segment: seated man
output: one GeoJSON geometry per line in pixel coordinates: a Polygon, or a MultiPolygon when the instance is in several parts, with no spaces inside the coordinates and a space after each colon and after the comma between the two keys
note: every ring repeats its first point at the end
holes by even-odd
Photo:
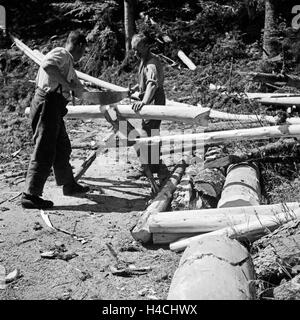
{"type": "Polygon", "coordinates": [[[84,35],[78,31],[74,31],[69,34],[65,47],[59,47],[55,48],[46,55],[39,69],[36,81],[36,89],[34,97],[31,104],[30,115],[32,128],[33,132],[34,148],[29,165],[26,180],[26,189],[22,197],[21,203],[24,208],[52,208],[53,202],[42,199],[43,188],[53,166],[55,178],[58,185],[63,185],[63,195],[73,195],[87,192],[89,188],[77,184],[74,178],[70,162],[71,146],[64,122],[63,117],[67,112],[66,106],[70,97],[70,91],[73,91],[77,97],[80,97],[85,90],[77,77],[73,66],[74,62],[79,60],[83,55],[85,51],[87,43],[84,35]]]}
{"type": "MultiPolygon", "coordinates": [[[[139,91],[139,97],[140,101],[135,102],[132,107],[135,112],[140,111],[144,105],[154,104],[155,105],[165,105],[166,99],[163,85],[164,83],[164,77],[163,68],[159,58],[150,51],[150,40],[144,35],[138,34],[133,36],[132,41],[132,48],[134,51],[136,56],[141,60],[138,73],[138,84],[132,88],[132,91],[139,91]]],[[[164,183],[169,174],[167,167],[162,162],[160,155],[160,147],[149,148],[148,153],[148,159],[147,163],[149,166],[152,173],[157,173],[161,185],[164,183]]],[[[146,120],[142,119],[142,128],[146,133],[150,137],[155,135],[159,135],[161,120],[146,120]]]]}

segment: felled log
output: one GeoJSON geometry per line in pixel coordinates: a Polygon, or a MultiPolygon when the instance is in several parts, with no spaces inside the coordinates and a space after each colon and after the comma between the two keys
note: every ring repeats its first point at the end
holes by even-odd
{"type": "Polygon", "coordinates": [[[133,139],[137,142],[142,143],[162,143],[163,148],[165,143],[169,146],[170,142],[176,141],[177,142],[190,142],[194,145],[199,147],[204,145],[228,143],[232,141],[237,141],[249,139],[254,140],[260,140],[272,138],[291,137],[295,137],[300,136],[300,125],[283,125],[279,126],[275,126],[265,127],[246,129],[232,130],[222,131],[203,133],[187,134],[167,136],[159,136],[137,139],[133,139]]]}
{"type": "Polygon", "coordinates": [[[249,163],[241,163],[239,164],[231,165],[227,170],[226,180],[225,181],[221,197],[218,203],[218,208],[232,207],[251,206],[260,205],[261,191],[259,179],[259,169],[255,163],[247,164],[249,163]]]}
{"type": "Polygon", "coordinates": [[[196,65],[192,62],[190,58],[187,57],[185,53],[181,50],[178,51],[178,56],[186,65],[189,69],[193,71],[196,70],[196,65]]]}
{"type": "Polygon", "coordinates": [[[204,132],[212,132],[217,131],[232,130],[250,128],[254,128],[261,127],[261,121],[260,123],[258,119],[257,122],[246,122],[236,121],[232,120],[234,121],[223,121],[211,123],[209,123],[208,127],[204,128],[204,132]]]}
{"type": "Polygon", "coordinates": [[[195,236],[199,233],[153,233],[152,236],[152,240],[153,244],[160,245],[166,245],[184,238],[188,238],[192,236],[195,236]]]}
{"type": "Polygon", "coordinates": [[[257,115],[233,114],[216,110],[212,109],[211,108],[210,114],[210,118],[216,119],[225,120],[229,121],[230,120],[246,122],[267,122],[272,124],[276,124],[278,121],[276,117],[265,115],[257,115]]]}
{"type": "Polygon", "coordinates": [[[176,251],[182,251],[190,244],[194,241],[198,241],[200,239],[204,239],[211,236],[220,235],[224,235],[230,238],[239,240],[244,241],[252,242],[258,239],[264,235],[278,228],[283,224],[300,218],[300,209],[297,209],[293,211],[286,211],[281,213],[277,215],[266,215],[262,217],[256,217],[256,221],[249,222],[228,227],[220,229],[219,230],[203,234],[186,239],[175,242],[170,244],[170,249],[176,251]]]}
{"type": "Polygon", "coordinates": [[[189,233],[204,233],[214,231],[225,227],[252,221],[265,216],[274,216],[279,214],[286,210],[288,211],[292,211],[300,208],[300,204],[297,202],[290,202],[292,203],[280,204],[236,207],[228,208],[203,209],[199,210],[189,210],[162,212],[149,218],[149,228],[150,232],[164,234],[174,233],[179,234],[181,233],[186,235],[189,233]]]}
{"type": "Polygon", "coordinates": [[[216,159],[205,163],[204,168],[215,168],[224,167],[229,165],[247,161],[266,162],[272,162],[272,159],[276,159],[278,161],[284,161],[286,160],[284,156],[274,157],[274,154],[279,155],[277,154],[287,153],[291,157],[295,159],[300,158],[300,146],[298,141],[293,138],[288,139],[282,139],[273,143],[269,143],[269,144],[252,149],[246,152],[239,151],[233,154],[216,159]]]}
{"type": "Polygon", "coordinates": [[[148,207],[141,215],[135,227],[130,231],[134,239],[146,243],[151,240],[151,234],[149,230],[148,220],[150,216],[162,211],[166,210],[170,203],[172,195],[175,190],[177,185],[181,179],[184,173],[186,167],[186,163],[183,159],[182,163],[178,164],[175,168],[171,176],[160,192],[157,195],[153,201],[148,207]]]}
{"type": "Polygon", "coordinates": [[[275,300],[300,300],[300,274],[299,274],[292,279],[286,282],[275,288],[274,289],[273,293],[275,300]]]}
{"type": "Polygon", "coordinates": [[[251,258],[246,248],[236,241],[228,238],[219,236],[217,237],[211,237],[193,242],[184,252],[177,269],[172,280],[167,299],[170,300],[250,300],[255,298],[255,292],[254,288],[251,284],[251,280],[255,280],[255,274],[251,258]]]}
{"type": "Polygon", "coordinates": [[[252,255],[258,278],[274,285],[279,284],[283,278],[289,278],[288,275],[293,275],[298,273],[298,271],[293,269],[299,267],[300,243],[300,227],[299,220],[287,223],[275,231],[261,238],[253,243],[252,250],[252,255]]]}
{"type": "Polygon", "coordinates": [[[297,88],[300,88],[300,79],[298,76],[285,74],[272,74],[268,73],[250,72],[237,72],[241,74],[245,74],[251,76],[253,81],[259,82],[276,83],[286,83],[286,85],[297,88]]]}
{"type": "Polygon", "coordinates": [[[270,97],[262,98],[258,101],[262,104],[266,105],[270,105],[286,107],[294,106],[299,107],[300,105],[300,96],[298,95],[299,96],[283,97],[270,97]]]}
{"type": "MultiPolygon", "coordinates": [[[[210,114],[210,118],[223,120],[232,121],[248,122],[249,123],[254,122],[252,123],[262,122],[262,123],[266,122],[272,124],[279,124],[280,120],[280,117],[276,116],[275,117],[271,116],[263,115],[253,115],[233,114],[224,112],[211,109],[210,114]]],[[[300,124],[300,118],[298,117],[292,117],[286,119],[285,122],[290,125],[295,124],[300,124]]]]}
{"type": "Polygon", "coordinates": [[[193,189],[193,185],[191,177],[189,174],[185,174],[182,178],[180,182],[177,186],[175,191],[174,192],[173,197],[171,203],[171,207],[173,211],[182,210],[187,210],[191,209],[192,201],[192,200],[195,196],[195,193],[193,189]]]}
{"type": "MultiPolygon", "coordinates": [[[[208,117],[210,112],[208,108],[204,108],[200,109],[192,106],[184,108],[178,108],[175,106],[165,105],[159,106],[149,105],[145,105],[140,112],[136,112],[132,110],[132,105],[114,105],[116,110],[119,114],[125,118],[150,119],[165,120],[176,121],[180,121],[190,123],[196,123],[204,127],[208,125],[208,117]]],[[[72,119],[81,119],[104,118],[105,108],[107,106],[93,105],[67,105],[68,112],[65,117],[72,119]]],[[[25,109],[25,114],[29,115],[30,111],[30,107],[25,109]]]]}
{"type": "MultiPolygon", "coordinates": [[[[152,119],[163,120],[179,121],[188,122],[193,122],[197,123],[202,126],[207,126],[208,122],[209,112],[210,112],[209,108],[204,108],[200,110],[196,107],[192,106],[179,108],[175,106],[167,105],[158,106],[150,105],[146,105],[138,112],[132,111],[132,105],[120,105],[114,105],[114,106],[119,115],[123,116],[125,118],[152,119]]],[[[104,109],[99,105],[84,105],[80,106],[79,105],[75,106],[67,106],[68,110],[67,118],[99,118],[104,117],[104,109]]]]}
{"type": "Polygon", "coordinates": [[[240,71],[236,73],[238,73],[242,75],[246,75],[251,76],[253,81],[262,82],[267,82],[271,83],[276,82],[286,82],[288,81],[288,77],[287,75],[279,74],[266,73],[256,72],[240,72],[240,71]]]}
{"type": "Polygon", "coordinates": [[[194,188],[198,194],[202,201],[202,209],[212,208],[216,207],[220,198],[225,180],[225,177],[222,172],[218,169],[205,169],[201,171],[193,178],[194,188]]]}

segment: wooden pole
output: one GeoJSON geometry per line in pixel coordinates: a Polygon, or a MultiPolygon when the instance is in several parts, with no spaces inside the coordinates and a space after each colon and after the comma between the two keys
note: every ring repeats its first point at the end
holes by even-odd
{"type": "MultiPolygon", "coordinates": [[[[194,106],[180,108],[176,106],[156,105],[147,105],[143,106],[142,110],[138,112],[132,111],[132,105],[125,105],[120,104],[116,105],[113,105],[115,109],[119,114],[125,118],[152,119],[162,120],[179,121],[197,123],[201,126],[208,126],[209,111],[210,112],[209,108],[204,108],[200,110],[198,107],[192,107],[194,106]]],[[[68,110],[67,118],[100,118],[104,117],[104,113],[101,105],[78,105],[74,106],[67,106],[68,110]]]]}
{"type": "Polygon", "coordinates": [[[235,240],[224,237],[217,236],[207,238],[193,242],[185,251],[180,261],[178,268],[175,273],[172,280],[168,295],[167,300],[248,300],[255,299],[255,291],[250,281],[255,279],[255,273],[252,261],[247,249],[235,240]]]}
{"type": "Polygon", "coordinates": [[[255,206],[260,204],[261,192],[260,184],[259,179],[259,170],[256,164],[241,163],[239,164],[230,165],[227,171],[227,175],[225,181],[221,197],[218,203],[218,208],[232,207],[251,206],[255,206]]]}
{"type": "Polygon", "coordinates": [[[299,202],[290,202],[292,203],[280,204],[264,205],[241,207],[207,209],[195,210],[187,210],[163,212],[153,216],[149,220],[149,230],[153,233],[163,233],[167,234],[172,233],[182,234],[195,233],[204,233],[214,231],[225,227],[226,226],[231,226],[256,219],[256,217],[262,217],[266,215],[271,216],[277,215],[284,211],[293,211],[300,208],[299,202]]]}
{"type": "Polygon", "coordinates": [[[221,143],[228,143],[232,141],[246,140],[247,139],[256,140],[273,138],[290,137],[296,137],[300,136],[300,125],[284,125],[280,126],[275,126],[255,128],[221,131],[204,133],[188,134],[177,135],[167,136],[160,136],[136,139],[137,142],[144,143],[160,143],[175,141],[187,142],[191,142],[195,141],[194,145],[212,144],[221,143]]]}
{"type": "Polygon", "coordinates": [[[190,58],[187,57],[185,53],[181,50],[178,51],[178,56],[186,65],[189,69],[193,71],[196,70],[196,65],[192,62],[190,58]]]}
{"type": "Polygon", "coordinates": [[[258,239],[269,232],[275,230],[283,224],[293,220],[296,220],[300,218],[300,209],[295,209],[297,210],[283,212],[276,215],[266,215],[262,217],[255,216],[257,220],[224,228],[211,232],[175,242],[170,244],[170,249],[176,251],[181,251],[185,249],[188,245],[195,241],[201,240],[211,236],[220,235],[228,236],[230,238],[240,240],[246,240],[252,242],[258,239]]]}
{"type": "Polygon", "coordinates": [[[262,115],[251,115],[237,114],[233,114],[215,110],[211,108],[210,114],[210,118],[216,119],[227,120],[233,120],[247,122],[264,122],[264,121],[272,124],[276,124],[277,122],[277,118],[272,116],[262,115]]]}
{"type": "MultiPolygon", "coordinates": [[[[257,123],[262,123],[266,122],[272,124],[277,124],[280,118],[271,116],[263,115],[254,115],[234,114],[228,113],[211,109],[210,114],[210,118],[215,119],[217,119],[229,121],[238,121],[252,123],[250,122],[257,123]]],[[[285,122],[290,125],[295,124],[300,124],[300,118],[298,117],[292,117],[286,119],[285,122]]]]}
{"type": "Polygon", "coordinates": [[[153,201],[148,207],[141,215],[136,225],[132,230],[131,233],[134,239],[146,243],[151,240],[151,234],[149,230],[148,220],[150,216],[162,211],[166,210],[171,201],[172,195],[175,190],[177,185],[181,179],[184,173],[186,166],[186,162],[182,160],[182,163],[178,164],[175,168],[171,176],[160,192],[157,195],[153,201]]]}
{"type": "Polygon", "coordinates": [[[300,96],[292,96],[290,97],[268,97],[262,98],[258,101],[262,104],[267,105],[286,106],[284,107],[295,106],[300,106],[300,96]]]}

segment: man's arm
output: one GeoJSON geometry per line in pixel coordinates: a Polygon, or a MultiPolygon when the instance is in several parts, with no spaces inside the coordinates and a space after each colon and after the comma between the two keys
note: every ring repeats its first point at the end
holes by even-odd
{"type": "Polygon", "coordinates": [[[158,79],[158,71],[156,65],[153,63],[147,65],[146,72],[146,77],[147,79],[145,93],[144,93],[142,101],[135,102],[132,107],[132,109],[136,112],[142,109],[143,105],[150,104],[154,96],[157,87],[158,79]]]}
{"type": "Polygon", "coordinates": [[[141,100],[143,101],[138,101],[133,104],[132,109],[136,112],[140,111],[144,105],[150,104],[152,100],[156,90],[156,84],[153,82],[148,82],[143,99],[141,100]]]}

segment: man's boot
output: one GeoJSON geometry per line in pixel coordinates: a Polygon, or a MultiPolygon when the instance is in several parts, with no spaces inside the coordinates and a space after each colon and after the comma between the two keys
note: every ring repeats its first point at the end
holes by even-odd
{"type": "Polygon", "coordinates": [[[87,193],[90,189],[88,186],[83,186],[79,184],[75,181],[72,182],[63,186],[63,194],[66,196],[71,196],[79,194],[87,193]]]}
{"type": "Polygon", "coordinates": [[[54,204],[53,203],[52,201],[42,199],[42,198],[38,196],[32,195],[25,193],[23,193],[21,200],[21,204],[23,208],[30,209],[45,209],[52,208],[54,204]]]}

